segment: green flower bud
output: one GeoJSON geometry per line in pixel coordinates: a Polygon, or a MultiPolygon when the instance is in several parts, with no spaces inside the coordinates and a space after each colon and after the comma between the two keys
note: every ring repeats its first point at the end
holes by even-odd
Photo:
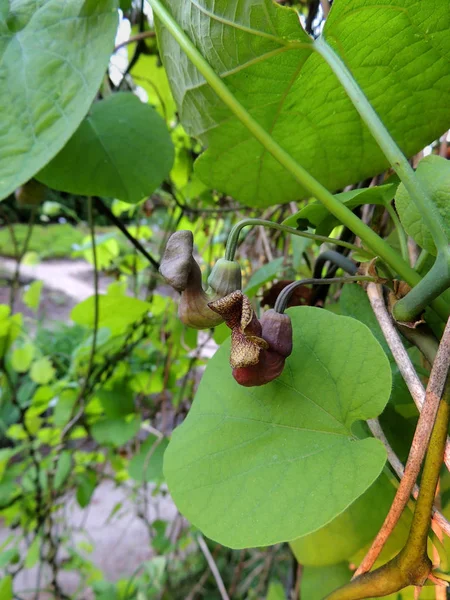
{"type": "Polygon", "coordinates": [[[221,258],[215,264],[208,279],[208,283],[211,289],[216,293],[219,298],[225,297],[233,292],[242,288],[242,281],[240,265],[235,261],[231,261],[221,258]]]}

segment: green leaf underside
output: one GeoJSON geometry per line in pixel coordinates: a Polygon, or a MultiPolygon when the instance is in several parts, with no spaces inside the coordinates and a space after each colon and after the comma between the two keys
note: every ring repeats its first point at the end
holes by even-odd
{"type": "Polygon", "coordinates": [[[4,19],[0,17],[0,110],[0,199],[8,196],[13,190],[33,176],[61,149],[75,130],[86,113],[97,92],[106,68],[113,45],[118,19],[114,0],[104,0],[95,3],[78,0],[62,3],[58,0],[41,0],[37,2],[19,0],[14,3],[14,12],[10,11],[4,19]]]}
{"type": "Polygon", "coordinates": [[[229,341],[225,342],[209,363],[186,421],[174,433],[165,455],[164,472],[172,495],[180,511],[209,537],[225,545],[237,548],[267,545],[300,537],[322,527],[343,511],[371,485],[380,473],[385,461],[385,451],[381,444],[372,438],[359,440],[351,433],[352,424],[357,420],[374,417],[382,411],[389,397],[391,382],[389,363],[378,343],[364,325],[353,319],[342,317],[311,307],[289,309],[294,331],[294,350],[280,378],[261,388],[242,388],[233,380],[229,364],[229,341]]]}
{"type": "MultiPolygon", "coordinates": [[[[431,155],[420,161],[416,173],[424,188],[427,189],[441,216],[449,241],[450,239],[450,161],[439,156],[431,155]]],[[[417,243],[421,247],[435,256],[437,252],[432,236],[428,228],[402,183],[398,189],[395,202],[402,224],[407,232],[417,243]]]]}
{"type": "MultiPolygon", "coordinates": [[[[301,28],[295,11],[275,4],[272,0],[166,0],[166,4],[174,17],[235,96],[280,145],[327,188],[335,190],[384,170],[388,164],[342,88],[322,58],[314,52],[312,41],[301,28]]],[[[450,119],[450,74],[447,67],[450,54],[450,14],[447,3],[426,3],[419,0],[336,0],[324,29],[325,39],[338,51],[366,95],[405,154],[412,155],[448,128],[450,119]]],[[[200,136],[209,149],[196,163],[197,173],[206,184],[232,195],[246,205],[263,206],[299,199],[305,192],[230,113],[209,87],[165,29],[159,25],[159,39],[164,61],[184,127],[190,134],[200,136]]]]}
{"type": "Polygon", "coordinates": [[[153,192],[169,174],[174,160],[174,151],[173,144],[163,119],[150,105],[142,103],[133,93],[119,93],[95,104],[89,114],[66,145],[38,175],[38,179],[52,188],[74,194],[87,195],[109,196],[134,204],[153,192]]]}
{"type": "MultiPolygon", "coordinates": [[[[282,224],[296,228],[299,220],[307,221],[310,226],[316,228],[317,233],[321,235],[328,235],[339,222],[320,202],[314,202],[304,207],[300,211],[286,219],[282,224]]],[[[357,207],[363,204],[375,204],[384,205],[394,198],[396,187],[395,183],[370,188],[353,190],[334,195],[336,198],[352,210],[357,207]]]]}

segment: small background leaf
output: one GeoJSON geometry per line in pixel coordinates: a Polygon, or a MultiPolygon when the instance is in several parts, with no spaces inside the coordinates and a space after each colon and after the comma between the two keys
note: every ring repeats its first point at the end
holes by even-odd
{"type": "MultiPolygon", "coordinates": [[[[292,227],[297,228],[299,220],[304,223],[308,222],[310,226],[316,229],[317,234],[328,236],[334,227],[336,227],[339,223],[338,219],[329,213],[324,205],[317,201],[308,205],[297,213],[287,218],[282,224],[292,227]]],[[[353,190],[335,195],[335,198],[352,210],[357,207],[364,204],[375,204],[384,205],[388,202],[393,199],[397,185],[394,183],[370,188],[353,190]]]]}
{"type": "Polygon", "coordinates": [[[286,596],[285,591],[283,586],[280,582],[276,581],[270,581],[267,595],[266,600],[286,600],[286,596]]]}
{"type": "Polygon", "coordinates": [[[33,344],[29,343],[21,347],[15,348],[12,354],[12,358],[11,360],[13,369],[17,372],[22,373],[28,371],[34,357],[35,351],[33,344]]]}
{"type": "Polygon", "coordinates": [[[43,285],[43,281],[33,281],[23,295],[23,300],[26,305],[31,309],[36,312],[39,307],[43,285]]]}
{"type": "MultiPolygon", "coordinates": [[[[450,162],[442,157],[434,155],[430,155],[420,161],[416,171],[416,175],[424,188],[427,190],[440,214],[446,231],[448,240],[450,240],[450,162]]],[[[406,231],[416,242],[419,246],[436,256],[436,248],[430,232],[422,217],[402,183],[398,189],[395,202],[402,224],[406,231]]]]}
{"type": "Polygon", "coordinates": [[[38,179],[50,187],[70,193],[84,195],[110,196],[131,203],[136,203],[152,193],[162,182],[172,168],[174,157],[173,143],[163,120],[150,105],[142,103],[133,93],[117,93],[95,104],[76,132],[61,151],[38,175],[38,179]]]}
{"type": "Polygon", "coordinates": [[[129,466],[129,473],[131,478],[139,482],[160,482],[164,480],[163,471],[163,461],[164,453],[168,445],[168,440],[165,438],[159,441],[155,435],[150,435],[142,445],[138,453],[131,460],[129,466]]]}
{"type": "Polygon", "coordinates": [[[132,439],[139,431],[141,423],[141,418],[136,415],[132,415],[131,418],[121,419],[108,418],[99,421],[92,425],[91,430],[92,437],[101,445],[112,445],[118,447],[122,446],[132,439]]]}
{"type": "Polygon", "coordinates": [[[36,383],[43,385],[45,385],[50,382],[53,378],[55,374],[55,370],[49,358],[47,357],[43,357],[33,363],[31,368],[30,375],[31,379],[36,383]]]}
{"type": "Polygon", "coordinates": [[[282,266],[284,261],[284,257],[280,257],[264,265],[253,273],[244,290],[244,293],[251,298],[258,292],[259,288],[273,279],[282,272],[282,266]]]}

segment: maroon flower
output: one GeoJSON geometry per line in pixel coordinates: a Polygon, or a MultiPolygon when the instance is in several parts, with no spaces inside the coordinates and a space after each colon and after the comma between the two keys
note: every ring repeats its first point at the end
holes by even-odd
{"type": "Polygon", "coordinates": [[[221,299],[209,303],[209,307],[223,317],[227,325],[231,330],[231,344],[230,363],[233,370],[233,376],[239,384],[247,387],[264,385],[278,377],[284,369],[285,359],[292,353],[292,327],[290,317],[272,310],[267,311],[259,322],[256,317],[249,299],[238,290],[221,299]]]}

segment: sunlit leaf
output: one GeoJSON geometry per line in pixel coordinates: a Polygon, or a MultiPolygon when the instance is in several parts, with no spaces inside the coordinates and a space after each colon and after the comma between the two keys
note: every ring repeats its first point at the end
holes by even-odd
{"type": "Polygon", "coordinates": [[[55,370],[49,358],[47,357],[42,357],[33,363],[31,367],[30,374],[31,379],[36,383],[41,385],[45,385],[49,383],[53,378],[55,374],[55,370]]]}
{"type": "Polygon", "coordinates": [[[43,281],[34,281],[26,290],[23,295],[23,300],[26,305],[31,309],[36,312],[39,307],[43,285],[43,281]]]}
{"type": "Polygon", "coordinates": [[[35,354],[35,348],[31,342],[21,347],[15,348],[13,351],[11,360],[12,366],[14,370],[20,373],[24,373],[29,369],[35,354]]]}

